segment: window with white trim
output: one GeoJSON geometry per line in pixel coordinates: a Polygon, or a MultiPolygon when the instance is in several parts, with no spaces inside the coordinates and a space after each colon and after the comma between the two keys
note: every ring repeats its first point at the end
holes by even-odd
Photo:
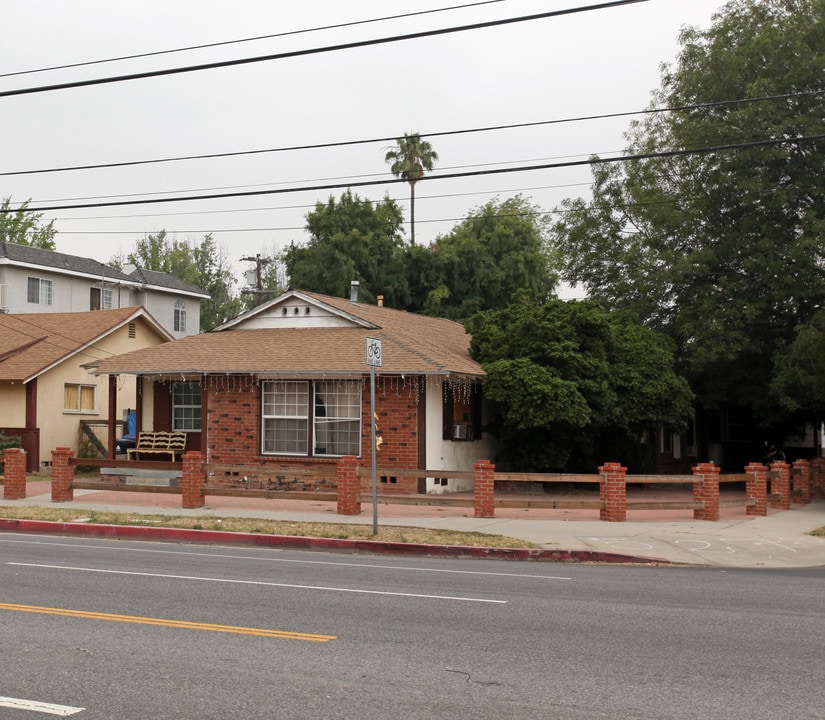
{"type": "Polygon", "coordinates": [[[201,387],[200,382],[174,382],[172,393],[172,429],[176,431],[200,431],[202,406],[201,387]]]}
{"type": "Polygon", "coordinates": [[[361,455],[361,381],[334,381],[265,381],[262,386],[262,450],[263,454],[308,455],[323,456],[361,455]]]}
{"type": "Polygon", "coordinates": [[[96,386],[71,383],[66,383],[64,386],[64,412],[68,413],[97,414],[96,397],[96,386]]]}
{"type": "Polygon", "coordinates": [[[52,296],[53,284],[51,280],[34,277],[28,277],[27,282],[27,300],[29,303],[45,305],[52,305],[52,296]]]}
{"type": "Polygon", "coordinates": [[[174,313],[174,332],[186,332],[186,305],[184,300],[178,299],[175,304],[174,313]]]}

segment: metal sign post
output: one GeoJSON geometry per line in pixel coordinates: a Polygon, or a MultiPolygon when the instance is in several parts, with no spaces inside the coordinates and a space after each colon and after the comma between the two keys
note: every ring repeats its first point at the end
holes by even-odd
{"type": "Polygon", "coordinates": [[[372,499],[373,513],[373,534],[378,535],[377,472],[376,419],[375,402],[375,367],[382,367],[382,341],[379,339],[366,337],[366,362],[370,369],[370,392],[371,426],[372,499]]]}

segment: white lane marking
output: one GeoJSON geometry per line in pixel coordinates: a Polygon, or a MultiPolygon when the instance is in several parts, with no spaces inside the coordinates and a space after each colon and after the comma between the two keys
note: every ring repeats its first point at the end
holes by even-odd
{"type": "Polygon", "coordinates": [[[83,711],[85,708],[80,708],[21,699],[0,696],[0,707],[5,707],[15,709],[67,717],[83,711]]]}
{"type": "Polygon", "coordinates": [[[334,587],[292,584],[245,580],[237,580],[196,576],[190,576],[110,570],[93,568],[25,563],[10,562],[6,565],[56,570],[62,570],[145,577],[222,583],[313,590],[329,591],[347,593],[376,595],[425,599],[449,600],[493,604],[507,604],[508,600],[497,600],[469,597],[434,595],[334,587]]]}
{"type": "MultiPolygon", "coordinates": [[[[400,570],[414,572],[427,572],[451,574],[537,579],[544,580],[558,580],[571,581],[572,577],[539,575],[519,573],[504,573],[436,568],[400,566],[376,564],[281,558],[258,556],[251,556],[217,553],[207,553],[184,551],[159,550],[150,548],[117,546],[105,548],[112,551],[125,552],[148,553],[168,555],[183,555],[189,557],[201,557],[274,562],[313,565],[322,565],[376,569],[400,570]]],[[[52,546],[92,549],[101,549],[101,545],[94,545],[70,543],[45,542],[28,540],[10,539],[2,536],[0,543],[46,545],[52,546]]],[[[287,550],[276,548],[268,548],[273,551],[282,552],[287,550]]],[[[299,553],[300,548],[289,548],[293,550],[299,553]]]]}

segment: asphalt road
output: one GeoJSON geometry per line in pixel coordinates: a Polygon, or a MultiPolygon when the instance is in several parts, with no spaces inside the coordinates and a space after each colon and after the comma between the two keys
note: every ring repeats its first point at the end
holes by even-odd
{"type": "Polygon", "coordinates": [[[435,718],[592,720],[819,719],[822,715],[825,573],[823,569],[762,570],[574,565],[352,556],[322,553],[0,534],[0,719],[34,720],[60,714],[83,720],[341,718],[413,720],[435,718]]]}

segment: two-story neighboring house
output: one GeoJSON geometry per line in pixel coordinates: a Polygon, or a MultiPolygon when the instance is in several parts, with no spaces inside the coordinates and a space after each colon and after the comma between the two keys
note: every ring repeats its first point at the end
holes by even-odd
{"type": "Polygon", "coordinates": [[[142,306],[176,339],[199,333],[201,301],[210,298],[202,290],[169,274],[141,269],[129,264],[122,272],[92,259],[6,242],[0,242],[0,312],[13,314],[55,312],[60,313],[142,306]]]}

